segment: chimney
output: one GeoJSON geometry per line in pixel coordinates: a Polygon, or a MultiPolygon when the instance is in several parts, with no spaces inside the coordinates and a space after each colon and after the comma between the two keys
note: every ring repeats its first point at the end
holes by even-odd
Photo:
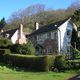
{"type": "Polygon", "coordinates": [[[35,22],[36,30],[40,29],[39,28],[39,23],[37,21],[36,24],[35,22]]]}
{"type": "Polygon", "coordinates": [[[23,32],[23,25],[21,23],[19,28],[20,30],[20,38],[22,38],[23,32]]]}

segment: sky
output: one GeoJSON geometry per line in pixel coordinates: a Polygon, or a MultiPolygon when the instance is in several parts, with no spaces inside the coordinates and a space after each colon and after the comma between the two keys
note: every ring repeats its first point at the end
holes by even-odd
{"type": "Polygon", "coordinates": [[[37,4],[44,4],[46,8],[57,9],[62,9],[60,8],[64,9],[62,8],[66,9],[69,5],[70,6],[71,3],[75,1],[76,0],[1,0],[0,3],[0,19],[2,19],[4,17],[6,20],[9,19],[12,13],[18,11],[20,9],[24,9],[32,5],[37,4]]]}

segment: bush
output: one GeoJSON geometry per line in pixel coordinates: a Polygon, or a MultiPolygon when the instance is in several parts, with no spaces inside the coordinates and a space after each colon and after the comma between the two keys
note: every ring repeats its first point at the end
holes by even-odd
{"type": "Polygon", "coordinates": [[[80,69],[80,60],[68,60],[69,64],[69,68],[72,69],[80,69]]]}
{"type": "Polygon", "coordinates": [[[7,48],[8,46],[12,44],[10,40],[6,39],[0,39],[0,48],[7,48]]]}
{"type": "Polygon", "coordinates": [[[59,71],[63,71],[67,68],[68,64],[67,66],[67,60],[66,62],[65,56],[63,56],[59,55],[61,56],[56,56],[54,63],[54,68],[58,69],[59,71]]]}
{"type": "Polygon", "coordinates": [[[7,54],[3,57],[6,57],[4,59],[5,63],[9,64],[13,66],[23,67],[29,70],[42,71],[49,71],[50,70],[50,66],[52,63],[51,64],[52,57],[48,56],[27,56],[29,55],[25,56],[27,55],[13,54],[7,54]]]}
{"type": "Polygon", "coordinates": [[[10,54],[10,50],[8,49],[0,49],[0,61],[3,61],[4,59],[4,55],[6,54],[10,54]]]}
{"type": "Polygon", "coordinates": [[[80,51],[77,49],[73,48],[71,49],[72,55],[72,59],[80,58],[80,51]]]}
{"type": "Polygon", "coordinates": [[[18,54],[23,54],[32,55],[36,53],[34,52],[36,52],[34,47],[32,43],[31,42],[30,40],[27,44],[21,44],[23,45],[18,44],[12,45],[10,48],[11,51],[18,54]]]}

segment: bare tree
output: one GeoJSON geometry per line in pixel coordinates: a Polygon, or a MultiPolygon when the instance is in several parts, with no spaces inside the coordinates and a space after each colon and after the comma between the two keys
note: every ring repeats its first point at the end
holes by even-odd
{"type": "Polygon", "coordinates": [[[80,0],[74,0],[74,1],[67,9],[68,12],[74,13],[74,11],[80,8],[80,0]]]}

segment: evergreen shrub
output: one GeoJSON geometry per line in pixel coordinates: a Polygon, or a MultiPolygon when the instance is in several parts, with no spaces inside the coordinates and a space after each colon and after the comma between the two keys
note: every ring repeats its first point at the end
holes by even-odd
{"type": "Polygon", "coordinates": [[[11,52],[15,53],[20,54],[32,55],[36,54],[35,48],[34,47],[31,41],[30,41],[26,44],[15,44],[10,47],[11,52]]]}
{"type": "Polygon", "coordinates": [[[65,57],[66,56],[60,55],[58,56],[56,56],[54,63],[54,68],[58,69],[60,71],[65,71],[63,70],[67,69],[68,66],[67,61],[65,57]]]}

